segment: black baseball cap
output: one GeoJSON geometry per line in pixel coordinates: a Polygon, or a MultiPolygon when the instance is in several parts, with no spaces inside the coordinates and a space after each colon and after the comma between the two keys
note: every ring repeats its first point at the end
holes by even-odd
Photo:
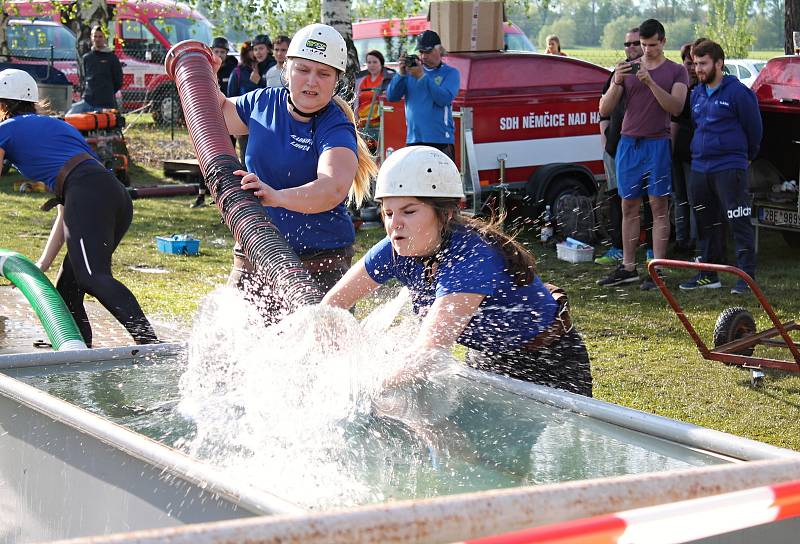
{"type": "Polygon", "coordinates": [[[251,42],[252,47],[253,46],[261,44],[265,45],[270,48],[272,48],[272,42],[268,34],[257,34],[251,42]]]}
{"type": "Polygon", "coordinates": [[[420,34],[417,41],[417,50],[421,52],[428,52],[432,50],[435,46],[441,44],[441,40],[439,36],[435,31],[430,30],[426,30],[420,34]]]}
{"type": "Polygon", "coordinates": [[[216,49],[216,48],[228,50],[229,48],[229,43],[227,39],[223,37],[215,37],[212,42],[211,47],[212,49],[216,49]]]}

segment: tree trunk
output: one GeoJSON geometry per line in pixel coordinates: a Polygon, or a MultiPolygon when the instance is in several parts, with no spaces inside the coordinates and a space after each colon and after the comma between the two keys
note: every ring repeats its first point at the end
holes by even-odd
{"type": "Polygon", "coordinates": [[[785,50],[786,54],[794,54],[794,49],[793,38],[792,33],[800,31],[800,0],[785,0],[785,50]]]}
{"type": "MultiPolygon", "coordinates": [[[[7,13],[4,9],[0,9],[0,61],[8,62],[10,53],[8,49],[6,29],[9,17],[7,13]]],[[[2,7],[5,8],[5,2],[2,7]]]]}
{"type": "Polygon", "coordinates": [[[357,51],[352,40],[352,31],[351,0],[321,0],[321,22],[335,28],[345,39],[348,52],[348,59],[347,68],[344,81],[346,88],[345,98],[349,100],[353,95],[355,80],[360,67],[357,51]]]}
{"type": "MultiPolygon", "coordinates": [[[[110,19],[109,9],[106,0],[79,0],[73,5],[62,5],[61,10],[62,22],[74,32],[77,38],[76,43],[77,62],[80,90],[83,89],[85,79],[83,63],[83,55],[91,51],[91,29],[95,24],[99,24],[106,28],[110,19]]],[[[109,44],[112,48],[115,44],[109,44]]]]}

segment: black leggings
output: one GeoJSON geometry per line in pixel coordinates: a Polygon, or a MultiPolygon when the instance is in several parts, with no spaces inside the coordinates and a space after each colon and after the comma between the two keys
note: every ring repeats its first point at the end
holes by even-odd
{"type": "Polygon", "coordinates": [[[123,185],[107,170],[97,163],[87,161],[74,169],[65,181],[64,198],[64,230],[67,252],[58,276],[56,287],[76,321],[87,345],[92,346],[92,331],[84,305],[84,297],[87,292],[97,299],[127,330],[138,344],[158,342],[156,335],[133,294],[120,282],[112,276],[111,267],[112,255],[131,223],[133,212],[132,201],[123,185]]]}

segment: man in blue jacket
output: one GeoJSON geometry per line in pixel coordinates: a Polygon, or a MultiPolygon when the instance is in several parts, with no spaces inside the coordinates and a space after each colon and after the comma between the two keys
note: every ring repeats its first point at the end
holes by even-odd
{"type": "Polygon", "coordinates": [[[434,147],[442,151],[455,161],[454,146],[454,123],[452,113],[452,103],[459,89],[460,83],[460,72],[442,62],[444,51],[437,33],[427,29],[418,38],[417,47],[419,58],[402,53],[399,59],[399,74],[391,80],[387,90],[388,101],[398,101],[405,97],[405,112],[407,128],[407,145],[424,145],[434,147]]]}
{"type": "MultiPolygon", "coordinates": [[[[695,45],[692,51],[698,83],[691,95],[691,114],[695,132],[691,144],[692,161],[688,187],[690,201],[695,209],[704,262],[724,263],[722,221],[727,221],[732,231],[736,248],[737,266],[754,278],[756,264],[754,228],[750,222],[751,206],[747,180],[747,168],[758,152],[762,136],[762,123],[757,100],[753,92],[735,77],[723,74],[724,52],[719,44],[708,40],[695,45]]],[[[680,289],[720,288],[721,284],[716,274],[701,272],[689,281],[681,284],[680,289]]],[[[740,278],[731,290],[731,294],[741,294],[748,290],[746,283],[740,278]]]]}

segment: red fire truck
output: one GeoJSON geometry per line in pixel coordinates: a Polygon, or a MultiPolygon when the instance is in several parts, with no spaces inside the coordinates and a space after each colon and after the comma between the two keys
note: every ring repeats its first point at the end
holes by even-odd
{"type": "MultiPolygon", "coordinates": [[[[163,60],[167,50],[175,43],[188,39],[211,43],[212,27],[204,16],[186,4],[172,0],[107,0],[108,7],[113,8],[113,18],[108,28],[111,47],[123,63],[122,110],[132,110],[150,102],[155,122],[168,125],[173,116],[179,120],[183,114],[173,84],[164,71],[163,60]]],[[[53,27],[53,23],[61,24],[61,10],[74,5],[70,0],[4,0],[4,7],[16,17],[8,40],[10,49],[20,49],[18,56],[49,58],[50,45],[55,45],[56,66],[66,74],[74,84],[79,83],[75,58],[75,37],[64,27],[53,27]]]]}
{"type": "MultiPolygon", "coordinates": [[[[528,212],[539,213],[548,204],[555,212],[559,200],[567,195],[593,196],[604,179],[598,108],[602,89],[610,73],[602,67],[576,59],[525,52],[487,52],[483,53],[452,53],[446,59],[447,63],[460,71],[462,84],[452,107],[456,116],[456,161],[462,173],[470,211],[478,214],[490,194],[525,201],[533,206],[528,212]]],[[[381,159],[396,149],[405,146],[406,134],[403,103],[387,103],[383,105],[382,136],[378,149],[381,159]]]]}
{"type": "Polygon", "coordinates": [[[758,98],[764,127],[764,133],[758,157],[750,166],[750,183],[753,194],[753,203],[751,220],[756,227],[757,239],[760,228],[778,229],[788,244],[795,248],[800,248],[800,200],[797,195],[800,182],[800,55],[772,58],[760,73],[752,87],[758,98]]]}

